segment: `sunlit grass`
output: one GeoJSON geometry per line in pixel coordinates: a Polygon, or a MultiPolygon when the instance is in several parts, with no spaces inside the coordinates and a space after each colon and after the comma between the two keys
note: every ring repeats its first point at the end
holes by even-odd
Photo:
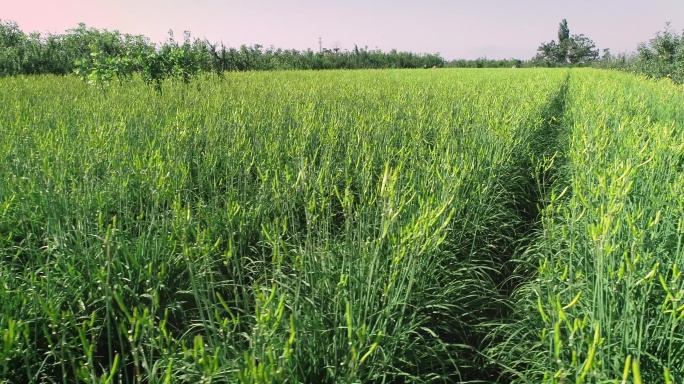
{"type": "Polygon", "coordinates": [[[487,315],[505,310],[504,298],[497,288],[497,248],[510,244],[520,219],[509,203],[527,176],[518,168],[520,157],[529,155],[528,139],[541,127],[541,109],[564,76],[561,72],[371,71],[366,72],[233,74],[221,82],[209,78],[192,87],[167,85],[162,97],[141,84],[96,91],[70,78],[4,78],[0,113],[2,137],[0,212],[3,349],[2,376],[11,380],[101,381],[148,382],[220,380],[251,382],[339,382],[456,380],[462,371],[475,368],[467,346],[487,332],[487,315]]]}
{"type": "Polygon", "coordinates": [[[457,382],[465,380],[567,383],[614,382],[680,382],[684,373],[682,253],[684,124],[681,89],[624,74],[586,70],[475,70],[234,73],[221,80],[207,77],[191,85],[166,83],[162,95],[138,82],[104,89],[90,88],[75,78],[21,77],[0,80],[0,382],[359,382],[457,382]]]}
{"type": "Polygon", "coordinates": [[[680,382],[684,377],[684,340],[682,336],[682,300],[684,293],[681,271],[684,261],[682,246],[683,196],[682,157],[684,153],[684,118],[681,107],[684,96],[681,91],[667,82],[655,83],[624,74],[586,70],[572,72],[563,122],[568,138],[565,160],[557,166],[564,177],[554,186],[542,215],[543,230],[526,256],[528,267],[537,269],[537,278],[519,290],[517,310],[523,321],[502,328],[509,341],[497,347],[496,358],[523,370],[515,374],[520,382],[650,382],[680,382]]]}

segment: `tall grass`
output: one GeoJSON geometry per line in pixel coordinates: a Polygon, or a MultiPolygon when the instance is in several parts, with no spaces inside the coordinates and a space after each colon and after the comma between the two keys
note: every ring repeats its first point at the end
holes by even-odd
{"type": "MultiPolygon", "coordinates": [[[[360,382],[402,382],[457,381],[487,376],[481,355],[474,352],[509,309],[501,267],[515,252],[523,229],[534,217],[529,187],[542,149],[534,143],[544,136],[549,104],[565,79],[565,71],[378,71],[319,73],[231,73],[222,83],[208,78],[191,87],[165,83],[162,96],[138,83],[102,90],[90,89],[76,79],[48,77],[2,79],[0,83],[0,203],[0,380],[15,382],[360,382]]],[[[638,268],[652,268],[644,255],[638,268]]],[[[579,308],[592,296],[584,293],[579,308]]],[[[675,217],[663,211],[661,221],[675,217]]]]}
{"type": "Polygon", "coordinates": [[[630,75],[592,70],[572,70],[562,122],[567,140],[564,156],[556,166],[559,176],[547,197],[542,215],[542,228],[535,242],[521,262],[520,267],[535,268],[534,279],[517,290],[515,310],[520,320],[498,329],[507,340],[491,349],[493,357],[507,367],[514,382],[583,383],[674,383],[684,381],[684,341],[682,337],[684,288],[681,271],[684,262],[683,237],[684,180],[682,170],[684,150],[684,116],[681,107],[684,97],[682,90],[667,82],[655,83],[630,75]]]}

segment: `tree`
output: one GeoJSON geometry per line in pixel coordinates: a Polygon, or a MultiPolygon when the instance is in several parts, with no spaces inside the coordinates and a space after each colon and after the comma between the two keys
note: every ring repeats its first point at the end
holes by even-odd
{"type": "Polygon", "coordinates": [[[560,48],[553,39],[550,43],[543,43],[538,47],[537,51],[538,53],[533,57],[532,61],[549,66],[553,66],[559,62],[558,55],[559,57],[560,48]]]}
{"type": "Polygon", "coordinates": [[[22,65],[24,60],[25,48],[27,37],[19,28],[15,22],[9,21],[4,22],[0,18],[0,76],[11,75],[16,75],[22,72],[22,65]]]}
{"type": "Polygon", "coordinates": [[[558,37],[558,42],[553,40],[548,43],[542,43],[537,50],[537,55],[531,60],[549,66],[568,64],[580,64],[589,62],[598,59],[599,53],[594,42],[583,34],[577,35],[570,35],[570,31],[568,25],[567,20],[563,19],[559,24],[558,37]]]}
{"type": "Polygon", "coordinates": [[[572,64],[578,64],[596,60],[599,56],[599,51],[596,47],[593,41],[581,33],[580,35],[574,35],[568,39],[569,42],[567,48],[567,59],[572,64]]]}
{"type": "Polygon", "coordinates": [[[570,33],[567,21],[568,20],[564,19],[559,24],[558,36],[558,40],[561,44],[570,37],[570,33]]]}
{"type": "Polygon", "coordinates": [[[653,38],[648,41],[638,44],[634,52],[613,54],[609,50],[605,50],[602,58],[596,64],[602,68],[615,69],[637,73],[656,79],[667,78],[678,84],[684,84],[684,31],[680,32],[673,30],[669,21],[663,31],[657,32],[653,38]]]}
{"type": "Polygon", "coordinates": [[[601,60],[609,60],[613,58],[613,57],[611,53],[609,48],[604,48],[603,50],[603,54],[601,58],[601,60]]]}
{"type": "Polygon", "coordinates": [[[651,77],[658,78],[668,77],[679,83],[684,83],[684,31],[681,35],[675,31],[671,29],[670,23],[666,23],[665,30],[657,33],[656,36],[647,43],[641,43],[637,48],[636,55],[636,59],[634,63],[636,71],[651,77]]]}
{"type": "Polygon", "coordinates": [[[559,23],[558,38],[558,44],[557,49],[554,56],[557,63],[566,63],[568,60],[568,54],[569,48],[572,44],[570,37],[570,32],[566,18],[559,23]]]}

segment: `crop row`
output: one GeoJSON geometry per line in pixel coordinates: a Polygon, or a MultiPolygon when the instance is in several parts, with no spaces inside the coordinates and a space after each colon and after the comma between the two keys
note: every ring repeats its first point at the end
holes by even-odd
{"type": "Polygon", "coordinates": [[[512,374],[516,382],[581,383],[599,382],[674,383],[684,379],[684,306],[684,281],[681,269],[684,265],[683,233],[684,211],[684,175],[681,171],[684,157],[684,115],[681,109],[684,96],[680,90],[668,82],[654,83],[645,79],[613,72],[575,70],[571,77],[562,122],[566,138],[564,155],[558,157],[555,167],[560,176],[547,196],[542,214],[542,229],[521,264],[534,271],[535,278],[517,291],[515,307],[519,321],[498,330],[508,340],[489,352],[509,367],[525,367],[512,374]]]}
{"type": "Polygon", "coordinates": [[[681,91],[666,83],[653,83],[625,74],[587,70],[398,71],[237,73],[220,80],[208,77],[193,85],[167,84],[160,95],[136,80],[129,85],[95,89],[73,78],[19,77],[0,81],[0,259],[0,381],[19,382],[418,382],[435,381],[592,382],[681,380],[684,352],[681,335],[683,286],[682,279],[682,133],[681,91]]]}

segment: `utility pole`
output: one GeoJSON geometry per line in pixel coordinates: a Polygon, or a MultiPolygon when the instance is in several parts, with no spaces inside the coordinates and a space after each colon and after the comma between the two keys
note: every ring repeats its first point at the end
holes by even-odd
{"type": "Polygon", "coordinates": [[[322,52],[322,39],[323,38],[319,37],[319,52],[322,52]]]}

